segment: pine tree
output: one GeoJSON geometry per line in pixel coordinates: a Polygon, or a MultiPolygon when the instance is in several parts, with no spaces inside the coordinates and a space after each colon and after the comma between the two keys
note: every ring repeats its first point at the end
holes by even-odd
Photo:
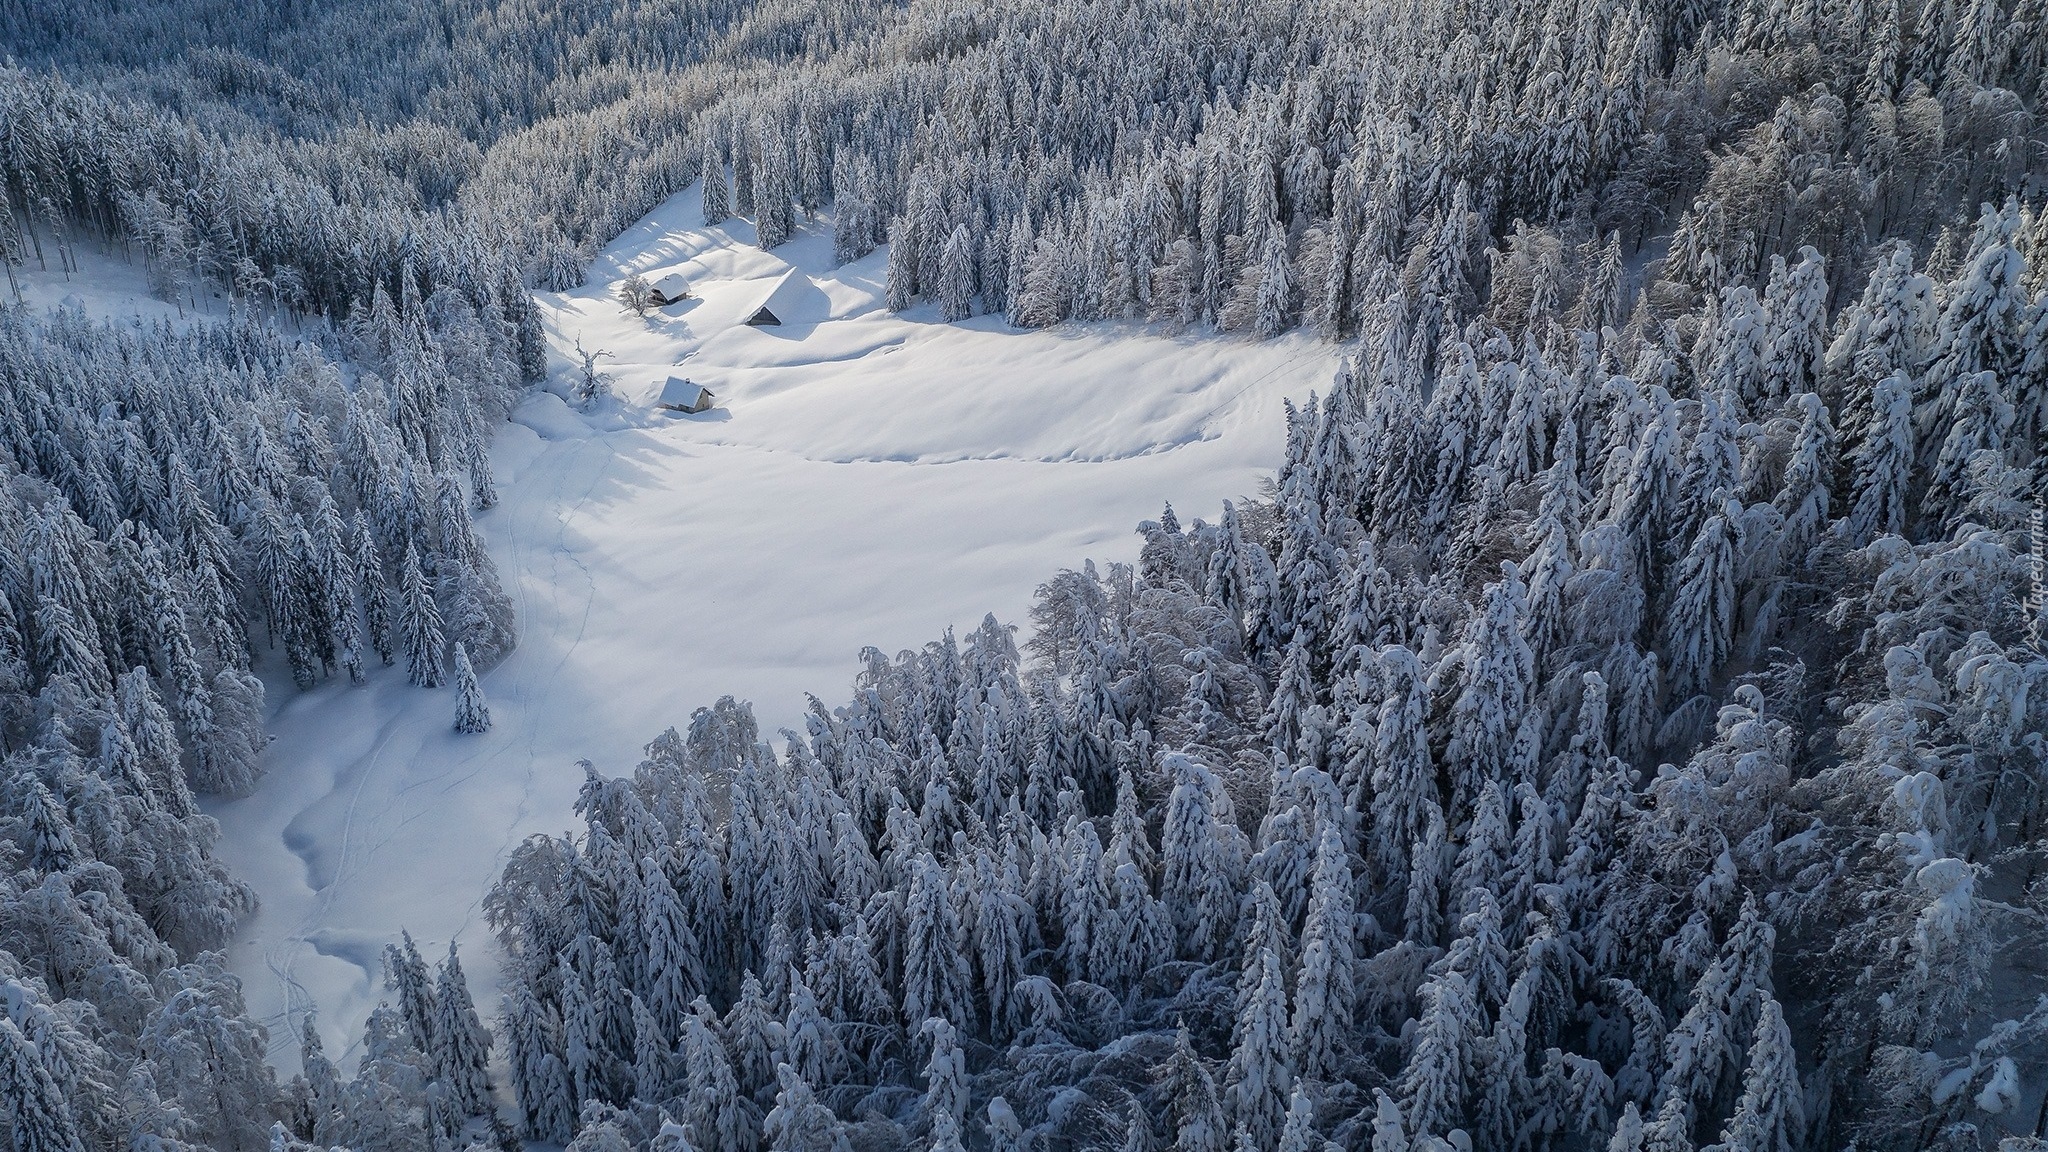
{"type": "Polygon", "coordinates": [[[731,217],[731,187],[727,177],[719,133],[714,129],[708,129],[703,132],[704,144],[700,165],[702,188],[701,198],[704,224],[710,226],[721,224],[731,217]]]}
{"type": "Polygon", "coordinates": [[[1280,958],[1269,948],[1262,948],[1259,957],[1260,983],[1241,1011],[1235,1031],[1236,1038],[1223,1091],[1226,1113],[1238,1130],[1249,1133],[1256,1147],[1270,1147],[1277,1138],[1284,1121],[1292,1078],[1288,1060],[1286,996],[1280,958]]]}
{"type": "MultiPolygon", "coordinates": [[[[1001,1096],[995,1096],[988,1102],[986,1127],[990,1152],[1023,1152],[1023,1129],[1018,1117],[1005,1098],[1001,1096]]],[[[1137,1117],[1136,1123],[1143,1124],[1142,1115],[1134,1109],[1131,1115],[1137,1117]]],[[[1146,1145],[1135,1152],[1149,1152],[1149,1140],[1146,1145]]]]}
{"type": "Polygon", "coordinates": [[[906,217],[899,216],[892,223],[889,232],[885,287],[886,307],[893,312],[900,312],[912,307],[919,287],[916,278],[918,251],[914,229],[906,217]]]}
{"type": "Polygon", "coordinates": [[[687,908],[670,883],[667,875],[651,857],[642,857],[638,870],[645,955],[641,993],[665,1035],[681,1035],[693,999],[708,985],[708,975],[700,941],[687,908]]]}
{"type": "Polygon", "coordinates": [[[1673,703],[1678,705],[1707,688],[1732,649],[1736,610],[1735,557],[1729,518],[1717,511],[1707,517],[1677,569],[1673,601],[1665,626],[1665,647],[1670,663],[1669,689],[1673,703]]]}
{"type": "Polygon", "coordinates": [[[1323,1144],[1314,1124],[1314,1108],[1301,1083],[1297,1082],[1293,1090],[1285,1122],[1276,1147],[1276,1152],[1322,1152],[1323,1144]]]}
{"type": "Polygon", "coordinates": [[[1644,1124],[1636,1101],[1630,1099],[1624,1103],[1623,1109],[1607,1146],[1607,1152],[1643,1152],[1645,1136],[1644,1124]]]}
{"type": "Polygon", "coordinates": [[[1505,791],[1499,781],[1490,781],[1481,791],[1465,836],[1465,842],[1458,850],[1455,867],[1450,880],[1450,890],[1459,897],[1467,911],[1476,910],[1475,899],[1483,892],[1498,898],[1498,894],[1489,892],[1508,875],[1506,866],[1512,841],[1505,791]]]}
{"type": "Polygon", "coordinates": [[[439,1050],[434,1029],[440,1015],[434,982],[409,933],[401,932],[403,945],[387,944],[385,949],[386,985],[398,995],[400,1008],[414,1046],[420,1053],[431,1055],[439,1050]]]}
{"type": "Polygon", "coordinates": [[[1481,611],[1467,627],[1457,659],[1462,663],[1463,685],[1453,704],[1446,762],[1459,765],[1454,814],[1469,811],[1485,781],[1503,779],[1512,764],[1511,747],[1526,711],[1535,676],[1534,655],[1526,640],[1527,592],[1514,563],[1501,563],[1502,580],[1488,586],[1481,611]]]}
{"type": "Polygon", "coordinates": [[[935,1122],[942,1117],[957,1130],[964,1122],[971,1086],[967,1072],[966,1055],[951,1024],[937,1017],[924,1021],[917,1034],[930,1043],[930,1052],[923,1070],[927,1088],[919,1109],[921,1115],[935,1122]]]}
{"type": "Polygon", "coordinates": [[[1178,1032],[1174,1051],[1166,1070],[1166,1099],[1171,1100],[1175,1124],[1174,1152],[1225,1152],[1228,1131],[1220,1095],[1210,1072],[1194,1048],[1188,1033],[1184,1028],[1178,1032]]]}
{"type": "Polygon", "coordinates": [[[810,1086],[787,1063],[777,1064],[776,1075],[779,1086],[774,1105],[763,1125],[763,1136],[769,1147],[777,1152],[833,1152],[843,1142],[837,1120],[830,1109],[818,1103],[810,1086]]]}
{"type": "Polygon", "coordinates": [[[1277,228],[1271,228],[1259,252],[1257,285],[1251,327],[1254,334],[1262,338],[1276,336],[1292,325],[1295,287],[1293,266],[1288,254],[1285,233],[1277,228]]]}
{"type": "Polygon", "coordinates": [[[919,1025],[928,1018],[970,1020],[972,1000],[967,968],[960,948],[961,934],[943,870],[929,854],[920,855],[912,864],[911,884],[904,912],[903,944],[903,1019],[919,1025]]]}
{"type": "Polygon", "coordinates": [[[1324,825],[1317,845],[1310,903],[1304,928],[1290,1037],[1295,1069],[1306,1079],[1326,1079],[1335,1074],[1351,1033],[1355,991],[1355,920],[1352,901],[1354,879],[1335,824],[1324,825]]]}
{"type": "Polygon", "coordinates": [[[507,993],[502,1017],[511,1085],[520,1108],[521,1131],[530,1139],[565,1144],[572,1134],[573,1106],[566,1068],[556,1048],[556,1023],[523,980],[507,993]]]}
{"type": "Polygon", "coordinates": [[[1066,835],[1067,875],[1063,884],[1060,901],[1063,965],[1069,979],[1105,983],[1104,973],[1091,962],[1095,951],[1094,934],[1105,926],[1109,913],[1109,895],[1102,864],[1102,851],[1092,821],[1082,821],[1066,835]]]}
{"type": "Polygon", "coordinates": [[[751,1098],[765,1101],[770,1090],[776,1087],[777,1077],[774,1069],[785,1038],[781,1022],[772,1011],[765,986],[751,970],[742,976],[740,992],[724,1022],[725,1035],[732,1055],[733,1072],[742,1093],[751,1098]]]}
{"type": "Polygon", "coordinates": [[[675,1120],[665,1110],[660,1113],[660,1126],[650,1145],[650,1152],[696,1152],[695,1144],[691,1141],[687,1127],[675,1120]]]}
{"type": "Polygon", "coordinates": [[[1852,501],[1845,528],[1850,544],[1860,546],[1883,534],[1902,534],[1906,523],[1907,495],[1915,452],[1911,383],[1902,375],[1894,374],[1876,382],[1873,389],[1871,421],[1851,455],[1854,469],[1852,501]]]}
{"type": "MultiPolygon", "coordinates": [[[[298,1124],[307,1136],[318,1141],[340,1117],[342,1105],[342,1086],[338,1071],[326,1056],[313,1013],[308,1012],[301,1031],[301,1076],[294,1083],[298,1124]]],[[[154,1095],[155,1089],[152,1081],[148,1090],[154,1095]]]]}
{"type": "Polygon", "coordinates": [[[381,562],[363,510],[358,508],[354,520],[352,548],[356,564],[355,577],[357,592],[363,606],[368,640],[383,664],[387,666],[393,663],[392,624],[393,619],[389,588],[385,580],[381,562]]]}
{"type": "Polygon", "coordinates": [[[1743,1091],[1718,1147],[1729,1152],[1790,1152],[1802,1146],[1804,1122],[1804,1099],[1797,1071],[1796,1055],[1781,1007],[1775,998],[1760,992],[1763,1007],[1743,1078],[1743,1091]]]}
{"type": "Polygon", "coordinates": [[[26,862],[30,868],[43,873],[61,873],[71,868],[81,858],[81,849],[75,837],[72,823],[64,808],[42,782],[24,772],[13,783],[13,789],[23,793],[24,811],[26,862]]]}
{"type": "Polygon", "coordinates": [[[747,1110],[723,1042],[713,1030],[716,1019],[700,997],[686,1023],[681,1054],[685,1075],[685,1113],[697,1146],[707,1152],[749,1152],[754,1146],[756,1122],[747,1110]]]}
{"type": "Polygon", "coordinates": [[[945,242],[939,265],[936,291],[943,318],[950,323],[972,316],[972,297],[974,290],[974,274],[973,243],[966,226],[963,222],[955,226],[945,242]]]}
{"type": "Polygon", "coordinates": [[[439,687],[444,680],[443,659],[445,644],[440,613],[431,589],[422,571],[416,549],[408,543],[402,567],[401,586],[402,603],[398,627],[406,657],[409,683],[429,688],[439,687]]]}
{"type": "Polygon", "coordinates": [[[12,1020],[0,1014],[0,1115],[8,1120],[15,1152],[85,1152],[71,1110],[35,1047],[12,1020]]]}
{"type": "Polygon", "coordinates": [[[788,981],[787,1001],[788,1007],[783,1024],[785,1054],[798,1073],[808,1082],[830,1085],[838,1083],[846,1071],[846,1054],[840,1040],[837,1026],[823,1014],[815,995],[802,973],[792,968],[788,981]]]}
{"type": "Polygon", "coordinates": [[[458,700],[454,728],[458,733],[475,734],[488,731],[492,723],[490,711],[464,645],[460,640],[453,645],[454,668],[458,700]]]}
{"type": "Polygon", "coordinates": [[[1676,1107],[1688,1134],[1697,1102],[1712,1099],[1729,1059],[1729,997],[1734,982],[1720,959],[1711,960],[1693,988],[1686,1012],[1666,1035],[1664,1068],[1655,1099],[1658,1111],[1657,1126],[1666,1126],[1666,1111],[1676,1107]]]}
{"type": "Polygon", "coordinates": [[[659,1106],[668,1102],[673,1094],[675,1057],[670,1048],[661,1026],[638,995],[634,994],[629,999],[634,1026],[633,1059],[633,1097],[642,1104],[659,1106]]]}
{"type": "Polygon", "coordinates": [[[1398,1106],[1384,1089],[1375,1089],[1375,1110],[1372,1122],[1371,1152],[1409,1152],[1410,1144],[1405,1134],[1404,1119],[1398,1106]]]}
{"type": "Polygon", "coordinates": [[[447,1084],[463,1116],[476,1116],[492,1111],[489,1065],[490,1034],[484,1029],[473,1003],[455,946],[451,940],[448,959],[441,965],[435,994],[434,1059],[440,1078],[447,1084]]]}
{"type": "Polygon", "coordinates": [[[1229,800],[1220,781],[1207,766],[1183,752],[1163,755],[1160,766],[1175,782],[1166,807],[1162,837],[1162,898],[1174,918],[1182,955],[1206,959],[1216,957],[1229,937],[1236,913],[1236,892],[1240,890],[1246,861],[1246,839],[1230,818],[1229,800]]]}
{"type": "Polygon", "coordinates": [[[1446,968],[1438,971],[1422,989],[1423,1011],[1416,1029],[1414,1047],[1400,1078],[1401,1112],[1416,1138],[1448,1132],[1462,1122],[1465,1111],[1466,1080],[1472,1064],[1472,1009],[1464,976],[1446,968]]]}
{"type": "Polygon", "coordinates": [[[951,1118],[949,1114],[938,1114],[933,1119],[930,1152],[966,1152],[965,1147],[961,1140],[960,1128],[951,1118]]]}
{"type": "Polygon", "coordinates": [[[1423,833],[1413,843],[1403,909],[1404,934],[1409,939],[1425,944],[1434,944],[1440,936],[1448,846],[1446,825],[1440,806],[1431,798],[1425,801],[1425,825],[1423,833]]]}

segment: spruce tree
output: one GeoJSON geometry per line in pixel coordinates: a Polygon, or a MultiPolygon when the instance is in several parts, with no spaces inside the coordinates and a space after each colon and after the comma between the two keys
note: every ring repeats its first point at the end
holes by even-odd
{"type": "Polygon", "coordinates": [[[433,1057],[441,1079],[448,1087],[463,1116],[478,1116],[492,1110],[489,1069],[491,1036],[483,1026],[473,1004],[455,945],[451,940],[448,957],[440,967],[434,999],[433,1057]]]}
{"type": "Polygon", "coordinates": [[[1453,970],[1440,969],[1422,989],[1423,1011],[1417,1025],[1413,1050],[1400,1078],[1401,1112],[1416,1138],[1442,1134],[1462,1124],[1465,1113],[1465,1096],[1472,1059],[1472,1010],[1465,978],[1453,970]]]}
{"type": "Polygon", "coordinates": [[[34,1046],[13,1021],[0,1014],[0,1115],[8,1120],[16,1152],[85,1152],[70,1108],[34,1046]]]}
{"type": "Polygon", "coordinates": [[[708,226],[721,224],[731,216],[731,187],[726,173],[723,153],[718,131],[706,129],[700,167],[702,194],[703,223],[708,226]]]}
{"type": "Polygon", "coordinates": [[[972,316],[972,298],[974,287],[973,243],[965,223],[956,225],[945,242],[938,270],[937,294],[942,316],[948,323],[972,316]]]}
{"type": "Polygon", "coordinates": [[[1321,1080],[1334,1076],[1350,1040],[1356,983],[1354,945],[1357,925],[1353,911],[1354,877],[1336,827],[1325,825],[1317,845],[1310,902],[1303,934],[1290,1037],[1294,1066],[1302,1077],[1321,1080]]]}
{"type": "Polygon", "coordinates": [[[697,1147],[708,1152],[748,1152],[754,1145],[758,1113],[750,1114],[742,1097],[724,1044],[713,1029],[717,1021],[708,1004],[699,998],[686,1024],[681,1054],[685,1070],[685,1114],[697,1147]]]}
{"type": "Polygon", "coordinates": [[[464,645],[460,640],[453,645],[455,680],[458,698],[454,728],[458,733],[473,734],[488,731],[492,723],[491,714],[464,645]]]}
{"type": "Polygon", "coordinates": [[[1288,1058],[1286,991],[1280,958],[1269,948],[1259,950],[1260,982],[1240,1012],[1224,1090],[1225,1113],[1239,1131],[1250,1134],[1254,1147],[1272,1147],[1284,1122],[1293,1077],[1288,1058]]]}
{"type": "Polygon", "coordinates": [[[1728,1152],[1794,1152],[1804,1135],[1804,1098],[1798,1076],[1796,1054],[1779,1002],[1764,991],[1758,993],[1763,1005],[1743,1077],[1743,1092],[1718,1146],[1728,1152]]]}
{"type": "Polygon", "coordinates": [[[400,614],[398,628],[406,659],[409,683],[428,688],[440,687],[444,679],[443,659],[446,646],[439,609],[431,589],[422,571],[416,548],[408,542],[402,566],[400,614]]]}
{"type": "Polygon", "coordinates": [[[383,664],[388,666],[395,662],[392,631],[393,617],[390,592],[367,519],[360,507],[355,514],[352,548],[356,565],[355,576],[357,592],[364,609],[365,626],[369,642],[383,664]]]}

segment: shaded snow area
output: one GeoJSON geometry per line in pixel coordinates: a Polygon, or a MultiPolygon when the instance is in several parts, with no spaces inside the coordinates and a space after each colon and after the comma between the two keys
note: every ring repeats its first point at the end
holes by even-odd
{"type": "Polygon", "coordinates": [[[551,328],[555,381],[519,408],[495,444],[502,502],[476,519],[519,613],[520,647],[482,678],[496,726],[478,737],[453,733],[454,689],[412,689],[398,667],[379,670],[360,688],[336,678],[303,695],[277,681],[268,776],[254,797],[219,805],[225,862],[258,887],[263,905],[231,953],[254,1015],[270,1024],[273,1060],[293,1067],[299,1014],[315,1006],[330,1053],[354,1045],[381,990],[381,945],[409,928],[429,956],[458,939],[479,1005],[496,1014],[495,969],[480,904],[504,857],[524,836],[568,829],[583,757],[612,776],[632,770],[646,741],[725,693],[754,702],[765,732],[799,724],[807,692],[840,700],[866,644],[893,652],[978,623],[986,612],[1021,623],[1035,586],[1060,568],[1137,556],[1135,526],[1171,498],[1183,519],[1217,516],[1222,499],[1254,491],[1284,449],[1283,397],[1327,387],[1336,351],[1303,335],[1265,343],[1168,337],[1145,327],[1098,325],[1019,333],[992,316],[946,326],[928,305],[898,316],[881,308],[885,253],[834,269],[828,221],[808,226],[775,252],[758,251],[746,221],[705,229],[694,189],[668,202],[597,257],[585,289],[540,298],[551,328]],[[629,270],[652,280],[680,270],[695,297],[638,319],[612,296],[629,270]],[[617,380],[613,397],[583,411],[568,403],[579,340],[617,380]],[[792,264],[814,282],[778,327],[741,326],[792,264]],[[657,411],[651,403],[671,373],[711,387],[718,405],[695,416],[657,411]]]}
{"type": "MultiPolygon", "coordinates": [[[[77,270],[65,272],[54,244],[46,244],[43,259],[38,261],[31,250],[27,260],[14,268],[14,291],[19,302],[33,309],[76,308],[96,318],[125,320],[137,323],[168,321],[176,325],[192,320],[225,321],[229,316],[230,304],[212,285],[183,293],[175,303],[151,295],[145,267],[139,251],[129,259],[99,250],[96,244],[79,244],[70,251],[77,270]]],[[[10,286],[0,279],[0,292],[10,286]]]]}

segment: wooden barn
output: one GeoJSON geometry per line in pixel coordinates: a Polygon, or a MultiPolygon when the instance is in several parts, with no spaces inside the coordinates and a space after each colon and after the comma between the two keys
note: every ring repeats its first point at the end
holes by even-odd
{"type": "Polygon", "coordinates": [[[787,323],[814,322],[822,317],[816,314],[823,303],[823,294],[804,273],[792,267],[778,277],[757,306],[748,314],[743,323],[749,326],[773,326],[787,323]]]}
{"type": "Polygon", "coordinates": [[[671,272],[656,280],[650,291],[650,299],[655,306],[664,307],[688,298],[690,294],[687,280],[679,273],[671,272]]]}
{"type": "Polygon", "coordinates": [[[715,395],[703,386],[679,377],[669,376],[666,381],[656,402],[656,406],[662,409],[685,413],[696,413],[708,410],[715,405],[715,395]]]}

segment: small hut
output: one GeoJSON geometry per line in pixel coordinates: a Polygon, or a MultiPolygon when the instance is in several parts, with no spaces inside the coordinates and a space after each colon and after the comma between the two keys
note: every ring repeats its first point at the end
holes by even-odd
{"type": "Polygon", "coordinates": [[[657,408],[684,413],[698,413],[710,409],[715,404],[715,396],[707,388],[683,378],[671,376],[666,380],[656,404],[657,408]]]}
{"type": "Polygon", "coordinates": [[[770,326],[821,318],[809,315],[823,300],[823,294],[812,281],[798,269],[790,268],[777,279],[760,302],[743,321],[747,326],[770,326]]]}
{"type": "Polygon", "coordinates": [[[687,280],[680,273],[672,272],[658,279],[653,285],[650,291],[650,299],[655,306],[664,307],[688,298],[690,294],[687,280]]]}

